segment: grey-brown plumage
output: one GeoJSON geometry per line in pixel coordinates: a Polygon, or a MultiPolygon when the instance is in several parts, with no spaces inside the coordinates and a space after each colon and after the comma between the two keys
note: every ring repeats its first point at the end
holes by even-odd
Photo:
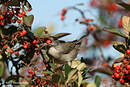
{"type": "Polygon", "coordinates": [[[52,42],[52,46],[49,48],[48,52],[47,52],[50,57],[54,59],[56,63],[64,63],[69,62],[76,58],[79,50],[80,50],[80,48],[82,40],[86,35],[83,36],[78,40],[67,42],[59,40],[55,40],[52,42]]]}

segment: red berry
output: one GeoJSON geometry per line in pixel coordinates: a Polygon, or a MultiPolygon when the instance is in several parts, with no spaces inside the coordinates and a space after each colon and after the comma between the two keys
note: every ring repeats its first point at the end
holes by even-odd
{"type": "Polygon", "coordinates": [[[39,78],[35,81],[38,83],[40,83],[40,79],[39,78]]]}
{"type": "Polygon", "coordinates": [[[17,20],[16,19],[17,23],[21,23],[21,20],[17,20]]]}
{"type": "Polygon", "coordinates": [[[19,13],[18,16],[19,17],[21,18],[23,15],[19,13]]]}
{"type": "Polygon", "coordinates": [[[92,31],[94,30],[94,26],[90,25],[92,26],[89,26],[89,30],[92,31]]]}
{"type": "Polygon", "coordinates": [[[44,85],[47,84],[47,81],[44,81],[43,85],[44,83],[44,85]]]}
{"type": "Polygon", "coordinates": [[[107,39],[104,43],[104,47],[108,47],[110,45],[110,41],[108,40],[107,39]]]}
{"type": "Polygon", "coordinates": [[[112,67],[115,68],[116,66],[116,64],[113,64],[112,67]]]}
{"type": "Polygon", "coordinates": [[[126,65],[126,69],[129,70],[130,70],[130,65],[126,65]]]}
{"type": "Polygon", "coordinates": [[[4,26],[4,24],[5,23],[1,22],[1,26],[4,26]]]}
{"type": "Polygon", "coordinates": [[[120,79],[120,83],[123,84],[125,82],[124,79],[120,79]]]}
{"type": "Polygon", "coordinates": [[[62,9],[63,12],[67,12],[67,9],[65,8],[62,9]]]}
{"type": "Polygon", "coordinates": [[[33,44],[37,44],[37,41],[35,40],[34,39],[33,44]]]}
{"type": "Polygon", "coordinates": [[[26,44],[24,44],[24,48],[27,49],[28,47],[28,45],[26,44]]]}
{"type": "Polygon", "coordinates": [[[118,79],[120,78],[120,75],[118,73],[114,73],[115,78],[118,79]]]}
{"type": "Polygon", "coordinates": [[[19,56],[19,51],[16,51],[14,54],[17,56],[19,56]]]}
{"type": "Polygon", "coordinates": [[[31,11],[32,9],[33,8],[28,8],[28,11],[31,11]]]}
{"type": "Polygon", "coordinates": [[[13,18],[12,23],[15,23],[17,21],[14,19],[13,18]]]}
{"type": "Polygon", "coordinates": [[[9,12],[11,16],[12,15],[15,13],[12,11],[9,12]]]}
{"type": "Polygon", "coordinates": [[[13,49],[9,49],[9,53],[13,53],[15,51],[13,49]]]}
{"type": "Polygon", "coordinates": [[[4,19],[4,16],[0,15],[0,20],[4,19]]]}
{"type": "Polygon", "coordinates": [[[23,38],[24,34],[21,32],[20,33],[20,34],[23,38]]]}
{"type": "Polygon", "coordinates": [[[114,78],[114,75],[112,75],[112,78],[114,78]]]}
{"type": "Polygon", "coordinates": [[[115,72],[119,74],[120,72],[121,71],[116,69],[115,72]]]}
{"type": "Polygon", "coordinates": [[[115,69],[118,70],[120,69],[119,66],[116,66],[115,69]]]}
{"type": "Polygon", "coordinates": [[[53,42],[51,40],[47,40],[46,42],[47,44],[51,44],[53,42]]]}
{"type": "Polygon", "coordinates": [[[126,64],[127,62],[127,60],[125,59],[123,59],[123,64],[126,64]]]}
{"type": "Polygon", "coordinates": [[[27,32],[24,28],[22,32],[25,36],[27,33],[27,32]]]}
{"type": "Polygon", "coordinates": [[[63,21],[65,19],[64,14],[63,16],[62,14],[60,19],[63,21]]]}
{"type": "Polygon", "coordinates": [[[28,73],[31,73],[33,71],[30,69],[29,68],[28,73]]]}
{"type": "Polygon", "coordinates": [[[92,19],[86,19],[86,22],[92,22],[94,20],[92,19]]]}
{"type": "Polygon", "coordinates": [[[128,54],[130,54],[130,50],[126,50],[126,54],[130,55],[128,54]]]}
{"type": "Polygon", "coordinates": [[[24,10],[21,14],[24,16],[26,14],[24,10]]]}
{"type": "Polygon", "coordinates": [[[31,85],[30,87],[35,87],[35,85],[31,85]]]}
{"type": "Polygon", "coordinates": [[[3,12],[2,15],[6,15],[6,12],[3,12]]]}
{"type": "Polygon", "coordinates": [[[2,47],[5,49],[7,49],[7,46],[5,45],[2,47]]]}

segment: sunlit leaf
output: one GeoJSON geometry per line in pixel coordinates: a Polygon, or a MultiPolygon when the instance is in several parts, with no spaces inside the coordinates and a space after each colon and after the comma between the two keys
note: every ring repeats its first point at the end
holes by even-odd
{"type": "Polygon", "coordinates": [[[77,71],[77,69],[73,69],[69,72],[68,77],[66,83],[68,83],[76,73],[77,71]]]}
{"type": "Polygon", "coordinates": [[[126,16],[123,16],[122,19],[122,25],[124,29],[126,35],[129,36],[130,28],[130,17],[126,16]]]}
{"type": "Polygon", "coordinates": [[[81,65],[81,61],[79,60],[73,60],[71,64],[71,68],[76,68],[80,63],[81,65]]]}
{"type": "Polygon", "coordinates": [[[77,70],[81,71],[86,68],[86,64],[85,63],[81,63],[77,68],[77,70]]]}
{"type": "Polygon", "coordinates": [[[78,71],[78,87],[80,87],[81,83],[83,79],[81,72],[82,71],[78,71]]]}
{"type": "Polygon", "coordinates": [[[89,83],[88,83],[87,87],[97,87],[95,83],[93,82],[89,83]]]}

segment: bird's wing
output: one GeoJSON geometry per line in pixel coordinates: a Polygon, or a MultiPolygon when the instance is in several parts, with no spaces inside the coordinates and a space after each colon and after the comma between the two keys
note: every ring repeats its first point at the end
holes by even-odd
{"type": "Polygon", "coordinates": [[[64,43],[59,43],[61,44],[55,47],[58,51],[59,50],[60,53],[62,54],[66,54],[73,50],[75,46],[75,43],[71,43],[68,42],[64,43]]]}

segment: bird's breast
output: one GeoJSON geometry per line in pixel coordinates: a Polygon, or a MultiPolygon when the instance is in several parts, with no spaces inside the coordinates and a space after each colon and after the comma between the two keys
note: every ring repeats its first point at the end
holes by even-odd
{"type": "Polygon", "coordinates": [[[49,54],[55,58],[59,58],[60,56],[60,54],[58,50],[53,47],[51,47],[48,52],[49,54]]]}

